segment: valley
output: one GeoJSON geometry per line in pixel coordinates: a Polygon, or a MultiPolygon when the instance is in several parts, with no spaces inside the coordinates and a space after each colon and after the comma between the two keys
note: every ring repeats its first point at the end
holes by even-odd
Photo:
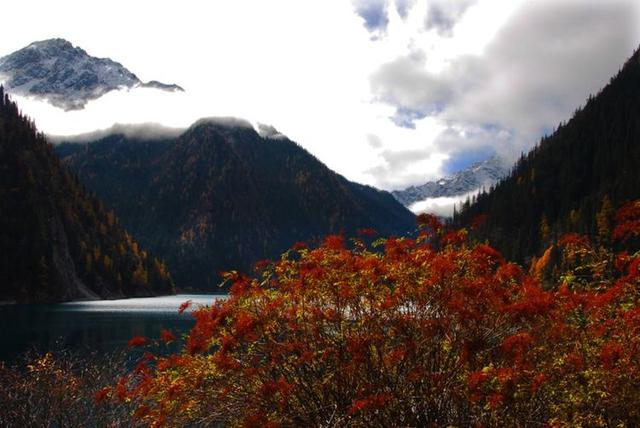
{"type": "Polygon", "coordinates": [[[54,5],[27,0],[4,4],[0,38],[0,325],[0,427],[305,427],[466,426],[631,427],[640,425],[640,39],[634,20],[640,10],[633,0],[611,2],[553,1],[497,3],[488,0],[301,2],[219,1],[167,6],[117,1],[99,11],[64,0],[54,5]]]}

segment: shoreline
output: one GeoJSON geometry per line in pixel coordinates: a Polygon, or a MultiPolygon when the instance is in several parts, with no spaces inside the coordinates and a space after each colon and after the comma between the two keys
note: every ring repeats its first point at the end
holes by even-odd
{"type": "Polygon", "coordinates": [[[28,305],[48,305],[71,304],[78,303],[101,302],[113,302],[121,300],[142,299],[165,298],[179,296],[197,296],[228,297],[229,293],[206,293],[188,292],[186,293],[164,294],[160,295],[144,296],[129,296],[95,299],[91,299],[85,298],[60,301],[38,302],[20,302],[16,300],[0,300],[0,307],[5,306],[28,305]]]}

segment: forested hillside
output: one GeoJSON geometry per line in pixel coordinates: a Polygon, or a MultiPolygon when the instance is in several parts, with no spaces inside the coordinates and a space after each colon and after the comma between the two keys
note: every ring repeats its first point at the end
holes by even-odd
{"type": "Polygon", "coordinates": [[[298,241],[314,241],[332,233],[355,235],[360,228],[374,228],[382,235],[401,235],[415,229],[415,217],[389,194],[370,187],[350,182],[327,167],[297,144],[281,136],[274,138],[259,135],[249,124],[236,120],[201,120],[177,138],[148,141],[115,135],[84,145],[61,144],[57,149],[66,162],[119,216],[128,230],[143,244],[164,258],[179,287],[211,290],[220,280],[219,271],[233,269],[250,270],[253,263],[262,259],[275,257],[298,241]]]}
{"type": "Polygon", "coordinates": [[[100,200],[84,188],[76,176],[61,164],[52,147],[31,121],[22,114],[0,86],[0,255],[0,300],[23,302],[36,302],[162,294],[173,293],[173,282],[164,264],[141,248],[138,244],[122,227],[113,211],[106,209],[100,200]]]}
{"type": "Polygon", "coordinates": [[[585,106],[577,111],[568,123],[560,125],[553,134],[542,139],[536,147],[517,162],[511,174],[488,193],[479,195],[475,203],[466,204],[454,220],[455,225],[467,225],[480,215],[484,222],[474,233],[481,240],[487,239],[508,257],[522,262],[539,253],[563,233],[575,232],[605,240],[610,232],[613,209],[626,201],[640,198],[640,64],[640,56],[637,51],[627,62],[622,69],[598,95],[589,98],[585,106]]]}

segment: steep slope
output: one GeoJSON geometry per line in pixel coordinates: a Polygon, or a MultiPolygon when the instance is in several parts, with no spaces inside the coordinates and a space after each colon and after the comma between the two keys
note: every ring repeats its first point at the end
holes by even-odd
{"type": "Polygon", "coordinates": [[[0,86],[0,255],[0,301],[39,302],[149,295],[173,292],[173,284],[163,264],[140,249],[135,240],[124,231],[114,213],[105,209],[101,202],[84,189],[75,176],[61,165],[51,146],[30,121],[20,114],[15,103],[11,102],[0,86]]]}
{"type": "Polygon", "coordinates": [[[248,269],[252,262],[277,255],[297,241],[309,241],[333,233],[354,234],[358,228],[373,228],[384,234],[401,234],[414,229],[414,216],[385,192],[353,183],[336,174],[295,143],[279,135],[261,137],[249,124],[238,121],[204,120],[195,124],[175,140],[140,141],[117,135],[83,146],[60,145],[59,153],[66,153],[65,161],[115,210],[135,237],[166,260],[178,286],[209,289],[217,282],[219,270],[248,269]]]}
{"type": "Polygon", "coordinates": [[[411,186],[403,190],[397,191],[393,191],[392,195],[405,206],[409,208],[414,204],[432,198],[461,196],[480,189],[484,187],[488,189],[508,173],[507,162],[498,156],[493,156],[488,159],[475,163],[451,176],[446,177],[417,186],[411,186]]]}
{"type": "Polygon", "coordinates": [[[182,91],[182,87],[172,84],[165,84],[155,81],[144,83],[134,74],[120,64],[108,58],[99,58],[88,55],[84,50],[63,39],[50,39],[32,43],[28,46],[1,58],[0,59],[0,80],[4,80],[5,87],[14,94],[35,96],[46,99],[52,104],[65,110],[82,109],[88,101],[98,98],[111,91],[123,88],[131,88],[139,86],[171,91],[182,91]]]}
{"type": "MultiPolygon", "coordinates": [[[[479,239],[488,239],[509,257],[523,260],[541,251],[555,237],[571,230],[596,237],[598,229],[610,227],[607,218],[612,206],[640,197],[640,175],[638,171],[640,164],[640,55],[637,50],[622,69],[598,95],[589,99],[584,108],[577,111],[569,122],[560,126],[551,136],[543,138],[539,145],[519,160],[512,173],[489,193],[479,196],[476,203],[466,206],[455,220],[456,225],[468,224],[477,215],[487,215],[487,222],[476,232],[479,239]],[[598,212],[602,213],[598,224],[598,212]]],[[[604,230],[599,230],[604,237],[604,230]]]]}

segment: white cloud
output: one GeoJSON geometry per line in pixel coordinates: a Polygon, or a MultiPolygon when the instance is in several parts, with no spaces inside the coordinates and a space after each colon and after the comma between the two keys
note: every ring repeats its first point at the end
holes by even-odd
{"type": "Polygon", "coordinates": [[[455,209],[459,210],[462,204],[476,196],[481,192],[482,187],[481,187],[470,192],[458,195],[447,197],[434,197],[425,199],[414,203],[409,206],[409,210],[416,214],[427,213],[436,215],[442,217],[452,217],[455,209]]]}
{"type": "Polygon", "coordinates": [[[98,10],[95,4],[78,0],[51,1],[23,0],[2,5],[5,18],[0,29],[0,54],[12,52],[36,40],[62,36],[96,56],[109,57],[123,64],[144,81],[151,79],[183,85],[186,93],[166,93],[142,88],[109,94],[88,104],[85,110],[65,113],[45,104],[20,98],[20,105],[46,133],[69,134],[108,128],[114,123],[158,122],[171,127],[186,127],[200,117],[233,116],[271,125],[300,144],[347,178],[389,189],[436,179],[459,154],[495,144],[523,147],[534,143],[541,128],[553,126],[609,79],[640,37],[627,37],[632,17],[617,23],[616,4],[630,5],[632,0],[610,0],[596,13],[590,0],[478,1],[402,0],[359,1],[354,5],[343,0],[304,2],[297,0],[223,0],[212,2],[133,1],[113,0],[98,10]],[[384,30],[376,29],[374,38],[358,13],[371,4],[384,14],[384,30]],[[435,9],[440,10],[440,20],[434,19],[435,9]]]}
{"type": "MultiPolygon", "coordinates": [[[[453,161],[469,152],[485,153],[493,151],[511,159],[532,147],[543,134],[551,132],[559,122],[568,120],[572,112],[583,103],[589,94],[593,94],[606,84],[636,47],[640,37],[634,29],[638,20],[638,6],[632,0],[613,0],[605,2],[586,0],[540,0],[521,4],[507,15],[491,39],[484,38],[483,46],[465,52],[461,48],[453,58],[438,54],[438,49],[449,45],[448,39],[441,39],[432,51],[426,42],[380,66],[371,78],[372,90],[380,101],[396,107],[395,122],[410,127],[416,118],[430,116],[445,128],[431,143],[423,146],[422,153],[414,153],[416,160],[438,153],[453,161]],[[429,66],[429,61],[436,61],[437,67],[429,66]]],[[[472,47],[474,42],[464,43],[470,35],[479,34],[478,24],[490,9],[491,2],[482,2],[468,7],[466,12],[451,28],[453,45],[472,47]]],[[[395,171],[392,166],[385,171],[389,177],[404,173],[402,164],[395,171]]]]}

